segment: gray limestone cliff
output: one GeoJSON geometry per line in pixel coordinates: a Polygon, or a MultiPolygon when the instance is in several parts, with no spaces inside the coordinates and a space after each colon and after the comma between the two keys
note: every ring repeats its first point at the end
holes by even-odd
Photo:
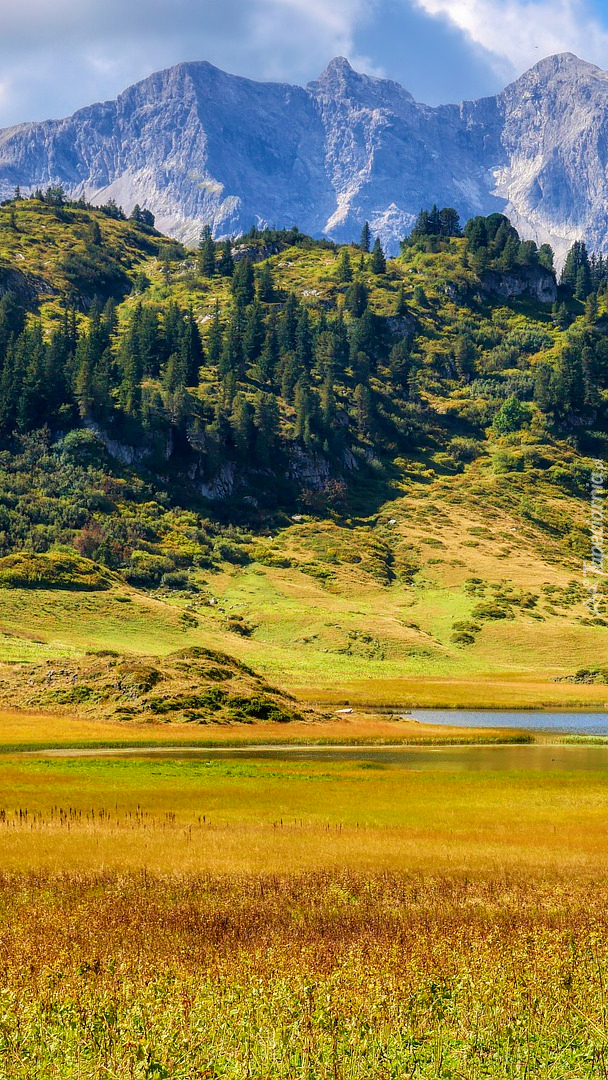
{"type": "Polygon", "coordinates": [[[216,237],[247,231],[252,225],[282,228],[296,224],[305,232],[342,241],[357,238],[364,219],[393,253],[423,205],[454,205],[463,217],[505,211],[524,237],[550,242],[562,255],[575,239],[586,239],[592,249],[608,251],[608,74],[568,53],[542,61],[495,98],[433,108],[420,104],[399,84],[355,73],[346,60],[336,58],[318,80],[305,88],[283,84],[260,83],[227,74],[206,63],[189,63],[155,74],[109,102],[88,107],[63,120],[20,125],[0,132],[0,193],[6,198],[18,184],[25,191],[60,183],[71,195],[102,203],[112,197],[129,212],[137,201],[154,211],[159,228],[187,242],[196,242],[204,224],[211,223],[216,237]]]}

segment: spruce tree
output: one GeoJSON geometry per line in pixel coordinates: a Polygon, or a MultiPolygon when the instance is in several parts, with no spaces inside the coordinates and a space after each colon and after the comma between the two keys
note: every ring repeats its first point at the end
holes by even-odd
{"type": "Polygon", "coordinates": [[[216,302],[214,313],[209,329],[206,343],[208,360],[211,365],[218,365],[222,352],[223,336],[220,318],[220,310],[219,303],[216,302]]]}
{"type": "Polygon", "coordinates": [[[274,302],[275,298],[275,294],[274,281],[270,265],[267,261],[262,266],[258,277],[257,288],[258,299],[261,303],[270,304],[274,302]]]}
{"type": "Polygon", "coordinates": [[[296,327],[295,348],[297,359],[302,368],[308,372],[311,370],[313,357],[313,339],[309,314],[307,308],[302,307],[298,318],[296,327]]]}
{"type": "Polygon", "coordinates": [[[370,252],[371,244],[371,232],[369,222],[365,221],[361,236],[360,245],[359,245],[363,253],[367,254],[370,252]]]}
{"type": "Polygon", "coordinates": [[[385,274],[387,266],[385,257],[379,236],[377,237],[373,247],[371,263],[371,269],[374,274],[379,275],[385,274]]]}
{"type": "Polygon", "coordinates": [[[265,339],[265,329],[262,306],[256,299],[247,309],[244,321],[243,336],[243,353],[245,361],[249,366],[257,361],[261,354],[265,339]]]}
{"type": "Polygon", "coordinates": [[[364,437],[369,437],[372,433],[372,407],[371,394],[369,388],[359,383],[355,388],[354,395],[354,404],[356,421],[359,434],[364,437]]]}
{"type": "Polygon", "coordinates": [[[348,248],[344,247],[341,251],[337,262],[336,271],[336,280],[338,284],[343,284],[351,282],[353,277],[352,265],[348,248]]]}
{"type": "Polygon", "coordinates": [[[208,278],[214,277],[216,273],[216,247],[213,238],[211,227],[207,224],[202,231],[199,247],[199,269],[201,274],[208,278]]]}
{"type": "Polygon", "coordinates": [[[278,446],[280,429],[280,415],[276,397],[272,394],[260,391],[257,395],[254,402],[254,409],[253,422],[256,433],[256,456],[261,463],[268,464],[273,463],[273,456],[278,446]]]}
{"type": "Polygon", "coordinates": [[[359,318],[367,308],[369,299],[369,292],[364,282],[357,278],[349,286],[346,293],[344,305],[345,309],[356,318],[359,318]]]}
{"type": "Polygon", "coordinates": [[[255,284],[253,264],[250,259],[243,258],[239,260],[236,264],[232,277],[231,286],[231,291],[237,305],[244,308],[251,304],[255,298],[255,284]]]}
{"type": "Polygon", "coordinates": [[[224,277],[231,278],[235,269],[234,259],[232,249],[232,243],[230,239],[226,239],[221,246],[219,263],[217,269],[220,276],[224,277]]]}
{"type": "Polygon", "coordinates": [[[252,377],[263,384],[273,382],[280,356],[277,331],[276,318],[272,316],[268,324],[263,348],[258,361],[254,366],[251,373],[252,377]]]}
{"type": "Polygon", "coordinates": [[[403,284],[401,284],[397,295],[397,299],[395,309],[395,317],[402,318],[407,315],[408,311],[405,296],[405,289],[403,284]]]}
{"type": "Polygon", "coordinates": [[[236,450],[242,457],[246,457],[250,450],[252,434],[252,407],[243,393],[237,393],[233,402],[230,420],[232,435],[236,450]]]}

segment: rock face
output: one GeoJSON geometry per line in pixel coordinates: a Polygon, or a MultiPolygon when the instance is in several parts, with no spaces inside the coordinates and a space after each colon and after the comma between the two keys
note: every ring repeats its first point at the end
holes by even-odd
{"type": "Polygon", "coordinates": [[[436,108],[421,105],[397,83],[357,74],[344,59],[335,59],[319,80],[304,88],[282,84],[263,84],[226,74],[206,63],[187,63],[154,75],[126,91],[115,101],[84,108],[69,119],[22,125],[0,132],[0,193],[6,197],[19,184],[24,191],[61,183],[71,195],[101,203],[113,198],[129,212],[137,201],[154,211],[159,228],[185,241],[196,241],[204,224],[211,223],[216,237],[247,231],[252,225],[284,227],[296,224],[304,231],[344,241],[358,237],[364,219],[393,252],[423,205],[453,205],[464,219],[479,213],[506,212],[524,237],[551,242],[561,255],[575,239],[586,239],[592,249],[608,251],[608,74],[569,53],[544,60],[495,98],[436,108]]]}
{"type": "Polygon", "coordinates": [[[554,274],[540,267],[523,267],[515,271],[507,272],[487,271],[481,275],[481,284],[484,292],[509,300],[513,300],[523,297],[529,297],[543,303],[554,303],[557,298],[557,286],[554,274]]]}

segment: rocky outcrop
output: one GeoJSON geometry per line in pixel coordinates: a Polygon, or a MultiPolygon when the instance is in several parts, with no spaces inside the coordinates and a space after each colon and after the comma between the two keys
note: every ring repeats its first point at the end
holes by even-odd
{"type": "Polygon", "coordinates": [[[483,273],[480,279],[483,291],[510,301],[525,297],[529,297],[542,303],[553,304],[557,298],[557,286],[554,274],[540,267],[523,267],[510,271],[487,271],[483,273]]]}
{"type": "Polygon", "coordinates": [[[262,84],[223,73],[207,63],[187,63],[154,75],[126,91],[117,100],[85,108],[65,120],[23,125],[0,132],[0,194],[10,195],[17,184],[25,191],[60,183],[72,194],[101,203],[113,198],[129,212],[137,201],[156,213],[159,228],[185,241],[196,241],[203,225],[210,222],[216,237],[247,231],[252,225],[286,227],[296,224],[305,232],[342,241],[356,238],[366,218],[391,252],[409,230],[421,206],[454,205],[463,217],[505,211],[524,237],[551,242],[561,255],[575,239],[585,238],[593,249],[608,251],[608,74],[566,53],[544,60],[495,98],[433,108],[420,104],[398,84],[356,73],[344,59],[336,58],[318,80],[305,88],[281,84],[262,84]]]}

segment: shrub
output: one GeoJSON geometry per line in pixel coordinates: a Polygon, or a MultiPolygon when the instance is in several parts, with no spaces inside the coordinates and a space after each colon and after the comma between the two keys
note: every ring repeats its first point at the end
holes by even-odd
{"type": "Polygon", "coordinates": [[[245,565],[250,562],[250,557],[247,551],[240,546],[228,540],[220,539],[215,542],[213,546],[213,554],[217,559],[237,565],[245,565]]]}
{"type": "Polygon", "coordinates": [[[477,605],[473,610],[472,614],[475,619],[486,620],[494,620],[513,619],[514,615],[509,606],[501,605],[492,602],[488,602],[477,605]]]}
{"type": "Polygon", "coordinates": [[[35,554],[20,552],[0,559],[0,588],[21,588],[60,589],[70,591],[96,591],[107,590],[111,585],[111,576],[90,561],[75,554],[59,552],[52,552],[44,554],[35,554]]]}
{"type": "Polygon", "coordinates": [[[189,583],[189,578],[187,573],[183,571],[171,571],[164,574],[161,579],[161,585],[168,588],[175,589],[182,589],[187,587],[189,583]]]}

